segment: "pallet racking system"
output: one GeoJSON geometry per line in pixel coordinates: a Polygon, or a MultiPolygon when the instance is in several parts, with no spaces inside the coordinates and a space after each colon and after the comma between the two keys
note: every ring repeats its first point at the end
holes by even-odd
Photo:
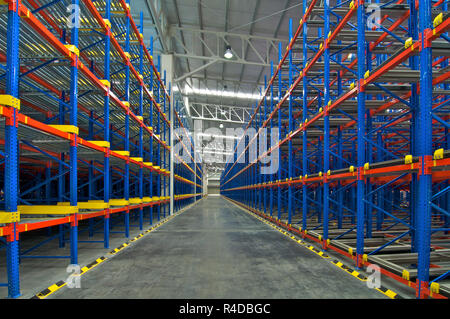
{"type": "Polygon", "coordinates": [[[194,140],[189,133],[192,131],[186,115],[183,111],[185,108],[180,95],[176,100],[174,113],[176,118],[173,127],[175,140],[180,143],[183,155],[186,155],[185,160],[178,153],[174,151],[173,156],[175,182],[174,185],[174,200],[176,200],[175,207],[176,211],[187,205],[200,199],[203,197],[203,172],[201,162],[200,160],[196,160],[196,152],[194,140]],[[188,143],[184,143],[186,140],[188,143]]]}
{"type": "Polygon", "coordinates": [[[173,178],[175,211],[198,199],[202,184],[201,165],[189,165],[182,160],[172,166],[170,153],[172,141],[181,142],[188,153],[194,154],[193,144],[186,146],[180,137],[171,138],[171,126],[188,128],[182,118],[180,97],[170,100],[171,84],[166,82],[166,73],[161,74],[161,58],[153,59],[153,38],[149,50],[144,44],[142,12],[137,26],[131,17],[129,0],[69,0],[0,0],[0,61],[0,115],[1,127],[0,174],[3,184],[0,202],[0,249],[6,249],[7,281],[0,284],[8,287],[8,297],[15,298],[20,295],[19,264],[27,258],[68,258],[71,264],[78,264],[78,234],[83,231],[103,233],[103,246],[108,249],[111,229],[122,223],[124,236],[129,237],[131,220],[137,220],[139,229],[143,229],[144,222],[152,223],[170,214],[170,179],[173,178]],[[58,232],[27,250],[19,250],[20,237],[25,233],[54,228],[58,232]],[[54,239],[58,239],[60,248],[70,242],[70,256],[37,255],[31,252],[54,239]]]}
{"type": "Polygon", "coordinates": [[[303,15],[296,30],[290,20],[289,44],[284,55],[280,53],[278,68],[271,67],[270,78],[250,120],[243,138],[236,143],[234,153],[228,160],[221,178],[221,194],[291,231],[320,244],[324,250],[331,250],[353,260],[358,268],[375,264],[381,267],[381,273],[415,289],[417,297],[449,298],[450,292],[449,278],[450,270],[450,147],[449,122],[450,100],[449,37],[450,19],[447,1],[417,0],[376,1],[350,0],[303,1],[303,15]],[[258,143],[261,128],[278,129],[280,140],[253,161],[249,161],[251,147],[258,143]],[[272,174],[260,174],[268,156],[274,154],[279,156],[279,170],[272,174]],[[254,136],[249,134],[251,127],[259,132],[254,136]],[[374,19],[380,11],[380,20],[374,19]]]}

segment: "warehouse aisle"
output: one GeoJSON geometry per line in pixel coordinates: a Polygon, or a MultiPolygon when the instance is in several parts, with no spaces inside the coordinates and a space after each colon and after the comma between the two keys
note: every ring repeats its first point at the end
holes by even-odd
{"type": "Polygon", "coordinates": [[[62,288],[49,298],[386,298],[380,293],[366,287],[364,283],[357,280],[305,248],[290,240],[267,225],[259,221],[224,199],[217,197],[209,197],[135,243],[118,254],[82,276],[80,289],[62,288]]]}

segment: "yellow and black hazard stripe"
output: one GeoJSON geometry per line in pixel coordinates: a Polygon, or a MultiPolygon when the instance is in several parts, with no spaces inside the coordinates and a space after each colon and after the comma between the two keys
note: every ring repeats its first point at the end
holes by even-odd
{"type": "Polygon", "coordinates": [[[139,235],[130,240],[130,242],[133,242],[139,239],[144,236],[144,233],[140,233],[139,235]]]}
{"type": "Polygon", "coordinates": [[[341,262],[341,261],[335,259],[330,262],[332,263],[339,268],[340,268],[356,278],[357,278],[362,281],[367,281],[367,277],[362,274],[354,269],[351,268],[341,262]]]}
{"type": "MultiPolygon", "coordinates": [[[[304,246],[318,255],[325,259],[330,259],[330,256],[323,251],[318,249],[312,245],[308,244],[302,240],[296,237],[282,228],[281,228],[264,218],[244,208],[230,199],[224,197],[233,203],[247,213],[268,225],[277,230],[284,235],[294,240],[300,244],[304,246]]],[[[340,268],[361,281],[367,281],[368,278],[356,270],[349,267],[337,259],[334,259],[329,261],[339,268],[340,268]]],[[[400,295],[391,290],[382,286],[379,288],[373,288],[382,293],[392,299],[403,299],[400,295]]]]}
{"type": "MultiPolygon", "coordinates": [[[[130,242],[133,242],[141,238],[146,234],[156,229],[166,222],[178,215],[184,212],[188,207],[178,212],[173,215],[168,217],[156,225],[145,231],[145,232],[141,233],[129,241],[124,243],[118,247],[108,253],[114,255],[118,252],[128,246],[130,242]]],[[[65,286],[67,284],[65,281],[61,280],[33,296],[31,299],[43,299],[65,286]]],[[[80,276],[97,266],[109,258],[102,256],[85,266],[81,268],[81,272],[76,276],[80,276]]]]}
{"type": "Polygon", "coordinates": [[[107,258],[103,256],[99,258],[82,268],[81,267],[81,271],[80,275],[81,275],[88,271],[97,266],[101,263],[105,261],[107,258]]]}
{"type": "Polygon", "coordinates": [[[402,297],[393,291],[389,289],[382,286],[379,288],[374,288],[378,291],[382,293],[392,299],[403,299],[402,297]]]}
{"type": "Polygon", "coordinates": [[[263,218],[256,214],[244,208],[237,204],[234,204],[245,212],[263,222],[278,231],[282,234],[298,243],[298,244],[302,245],[307,246],[307,248],[316,254],[325,259],[331,258],[324,251],[320,250],[315,247],[311,245],[306,244],[303,240],[299,239],[293,235],[293,234],[263,218]]]}
{"type": "Polygon", "coordinates": [[[66,282],[62,280],[61,280],[33,296],[31,299],[43,299],[47,297],[53,293],[60,289],[66,285],[66,282]]]}
{"type": "MultiPolygon", "coordinates": [[[[65,281],[61,280],[40,292],[32,297],[31,299],[43,299],[65,286],[67,284],[65,281]]],[[[81,268],[80,274],[72,274],[75,276],[80,276],[98,265],[108,259],[106,257],[102,256],[85,266],[81,268]]]]}
{"type": "Polygon", "coordinates": [[[124,243],[118,247],[110,251],[109,254],[114,255],[116,254],[123,249],[130,245],[131,242],[134,242],[140,239],[145,235],[155,230],[175,217],[181,214],[189,208],[195,204],[199,202],[197,200],[197,202],[190,206],[189,206],[178,212],[165,218],[158,223],[153,226],[130,240],[124,243]]]}
{"type": "MultiPolygon", "coordinates": [[[[331,262],[336,266],[342,269],[348,273],[362,281],[367,281],[368,279],[367,277],[355,270],[350,267],[349,267],[338,260],[332,260],[331,262]]],[[[393,291],[385,287],[381,286],[380,288],[373,288],[376,290],[382,293],[392,299],[402,299],[402,297],[393,291]]]]}
{"type": "Polygon", "coordinates": [[[117,253],[126,247],[129,246],[129,242],[126,242],[116,248],[110,251],[110,252],[108,253],[113,255],[117,253]]]}

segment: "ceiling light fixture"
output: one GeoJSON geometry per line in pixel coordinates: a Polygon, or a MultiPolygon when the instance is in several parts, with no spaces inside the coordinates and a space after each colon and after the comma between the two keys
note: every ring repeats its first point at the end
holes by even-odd
{"type": "Polygon", "coordinates": [[[229,59],[233,58],[233,53],[231,49],[231,47],[232,46],[228,45],[227,44],[226,49],[224,54],[224,58],[229,59]]]}
{"type": "Polygon", "coordinates": [[[262,96],[258,94],[248,93],[239,92],[237,93],[233,91],[223,91],[204,89],[199,89],[195,88],[193,89],[190,87],[186,85],[184,91],[186,95],[196,95],[209,96],[226,97],[244,99],[252,99],[259,100],[263,97],[262,96]]]}

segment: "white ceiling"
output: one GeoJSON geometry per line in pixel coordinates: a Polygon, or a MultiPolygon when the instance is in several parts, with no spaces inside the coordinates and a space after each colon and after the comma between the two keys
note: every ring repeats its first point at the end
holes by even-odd
{"type": "MultiPolygon", "coordinates": [[[[261,58],[268,62],[273,61],[277,66],[278,58],[278,49],[269,46],[264,38],[274,39],[273,43],[282,42],[284,50],[288,39],[289,18],[297,22],[301,15],[301,2],[294,0],[133,0],[131,4],[133,15],[138,19],[140,10],[144,12],[144,34],[147,42],[151,35],[157,37],[149,8],[157,7],[161,2],[162,14],[166,16],[168,21],[168,26],[163,32],[169,33],[168,50],[177,55],[186,55],[193,52],[197,57],[208,56],[209,60],[190,57],[177,57],[176,76],[178,78],[199,68],[212,61],[214,56],[207,47],[222,56],[226,45],[222,40],[223,33],[219,37],[213,33],[198,34],[194,34],[192,30],[212,31],[231,34],[225,38],[230,44],[233,50],[240,56],[243,51],[245,55],[240,57],[249,64],[219,61],[187,78],[192,89],[207,89],[219,91],[223,90],[246,93],[258,93],[261,86],[264,82],[264,76],[270,76],[270,67],[262,65],[261,58]],[[260,37],[244,41],[233,35],[239,35],[260,37]]],[[[242,101],[242,99],[231,99],[231,105],[250,104],[255,101],[242,101]]],[[[162,51],[162,45],[155,40],[155,51],[162,51]]],[[[187,84],[180,82],[182,89],[187,84]]]]}
{"type": "MultiPolygon", "coordinates": [[[[143,11],[144,21],[144,38],[146,43],[150,44],[150,37],[154,37],[155,53],[171,53],[175,55],[175,78],[181,80],[177,83],[185,96],[187,92],[183,89],[189,88],[189,105],[197,110],[196,114],[201,113],[200,105],[210,104],[209,109],[217,108],[219,111],[226,107],[251,108],[258,100],[254,98],[238,98],[236,94],[258,94],[262,88],[265,76],[270,79],[270,61],[273,61],[275,68],[278,63],[278,43],[282,41],[282,47],[285,51],[289,36],[289,19],[293,19],[296,26],[301,16],[302,2],[297,0],[131,0],[131,9],[135,21],[139,23],[139,12],[143,11]],[[228,41],[237,57],[230,62],[222,58],[228,41]],[[216,93],[227,92],[227,96],[217,96],[194,93],[206,90],[212,91],[216,93]],[[234,91],[235,95],[229,93],[234,91]]],[[[203,119],[203,128],[218,127],[222,123],[224,135],[228,127],[240,127],[244,124],[228,122],[224,119],[222,122],[203,119]]],[[[221,169],[219,164],[210,171],[221,169]]]]}

